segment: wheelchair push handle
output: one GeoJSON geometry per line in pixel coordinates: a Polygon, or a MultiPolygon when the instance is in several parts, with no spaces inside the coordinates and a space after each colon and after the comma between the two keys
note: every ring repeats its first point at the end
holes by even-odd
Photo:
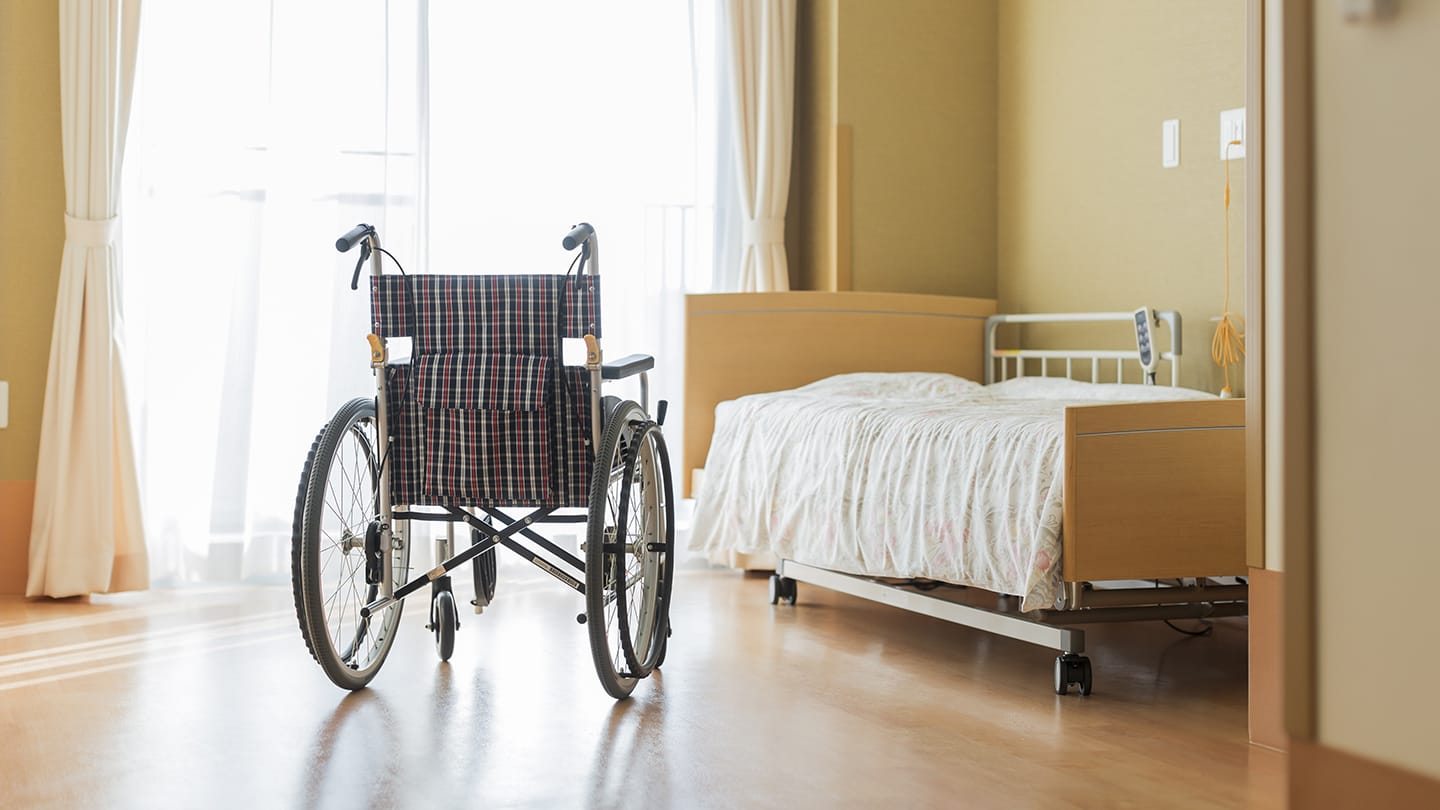
{"type": "Polygon", "coordinates": [[[582,222],[571,229],[563,239],[562,245],[566,251],[575,249],[594,237],[594,228],[588,223],[582,222]]]}
{"type": "Polygon", "coordinates": [[[375,234],[375,229],[371,226],[363,223],[356,226],[336,240],[335,245],[337,251],[344,253],[349,251],[365,237],[370,236],[375,234]]]}
{"type": "MultiPolygon", "coordinates": [[[[349,251],[357,244],[361,244],[361,252],[353,272],[350,286],[352,290],[358,289],[359,278],[363,267],[372,254],[372,248],[379,249],[378,234],[373,226],[362,223],[356,226],[336,240],[335,245],[337,251],[344,253],[349,251]]],[[[378,262],[376,266],[378,273],[378,262]]]]}

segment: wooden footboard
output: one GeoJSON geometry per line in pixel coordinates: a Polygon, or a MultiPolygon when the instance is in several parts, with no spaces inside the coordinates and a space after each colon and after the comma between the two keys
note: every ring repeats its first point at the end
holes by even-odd
{"type": "Polygon", "coordinates": [[[1245,540],[1245,420],[1243,399],[1107,404],[1066,408],[1066,422],[1062,576],[1065,582],[1243,575],[1246,571],[1245,540]]]}

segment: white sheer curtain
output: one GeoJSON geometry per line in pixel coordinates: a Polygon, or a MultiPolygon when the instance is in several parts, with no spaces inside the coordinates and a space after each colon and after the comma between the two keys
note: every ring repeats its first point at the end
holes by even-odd
{"type": "Polygon", "coordinates": [[[126,189],[126,294],[136,372],[141,482],[154,576],[162,583],[288,578],[290,527],[300,469],[315,433],[340,402],[372,391],[365,347],[368,295],[347,288],[355,257],[336,255],[333,239],[359,221],[375,224],[396,256],[414,256],[417,229],[418,61],[423,49],[420,0],[195,3],[188,0],[146,0],[126,189]]]}
{"type": "MultiPolygon", "coordinates": [[[[677,403],[682,390],[684,293],[708,288],[710,278],[713,168],[696,166],[710,156],[714,1],[637,0],[600,4],[590,0],[545,0],[541,2],[434,3],[431,13],[431,77],[430,270],[442,273],[563,272],[573,256],[560,247],[561,236],[577,221],[595,225],[601,247],[604,350],[609,359],[635,352],[656,356],[650,397],[677,403]]],[[[671,406],[665,429],[672,459],[680,459],[681,408],[671,406]]],[[[632,382],[619,386],[622,395],[639,396],[632,382]]],[[[501,565],[516,563],[504,554],[501,565]]]]}
{"type": "MultiPolygon", "coordinates": [[[[391,0],[201,4],[176,0],[148,0],[128,189],[127,260],[145,270],[126,281],[140,374],[142,484],[154,566],[161,580],[285,579],[295,492],[304,455],[321,424],[340,402],[372,390],[364,353],[367,296],[347,289],[354,256],[337,257],[332,240],[358,221],[371,222],[411,273],[564,272],[571,257],[559,244],[569,226],[584,219],[597,227],[602,248],[605,352],[612,358],[634,351],[656,355],[651,398],[679,399],[683,369],[683,293],[710,283],[713,166],[696,166],[711,154],[713,1],[636,0],[622,4],[561,0],[527,3],[391,0]]],[[[665,430],[679,459],[680,408],[673,407],[665,430]]]]}

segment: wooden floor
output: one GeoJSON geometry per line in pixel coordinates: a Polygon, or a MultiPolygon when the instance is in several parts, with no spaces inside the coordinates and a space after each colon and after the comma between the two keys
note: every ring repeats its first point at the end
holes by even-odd
{"type": "Polygon", "coordinates": [[[330,685],[304,649],[285,587],[158,592],[61,602],[0,601],[0,807],[35,807],[674,807],[1270,808],[1283,806],[1285,758],[1246,743],[1245,623],[1227,619],[1210,638],[1185,638],[1160,625],[1103,626],[1088,634],[1097,687],[1090,698],[1052,694],[1052,652],[803,585],[797,607],[769,606],[766,579],[725,571],[692,571],[676,582],[675,632],[665,668],[622,704],[607,699],[592,672],[584,628],[574,621],[582,600],[553,582],[501,583],[496,603],[482,616],[464,615],[454,661],[437,664],[420,602],[408,612],[394,652],[371,688],[349,696],[330,685]]]}

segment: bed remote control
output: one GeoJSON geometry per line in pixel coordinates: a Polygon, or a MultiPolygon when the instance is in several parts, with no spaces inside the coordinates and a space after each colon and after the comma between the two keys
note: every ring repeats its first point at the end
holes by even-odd
{"type": "Polygon", "coordinates": [[[1134,312],[1134,322],[1139,358],[1143,373],[1144,384],[1149,385],[1155,384],[1155,377],[1158,364],[1158,358],[1154,349],[1153,332],[1156,320],[1150,307],[1142,307],[1134,312]]]}

